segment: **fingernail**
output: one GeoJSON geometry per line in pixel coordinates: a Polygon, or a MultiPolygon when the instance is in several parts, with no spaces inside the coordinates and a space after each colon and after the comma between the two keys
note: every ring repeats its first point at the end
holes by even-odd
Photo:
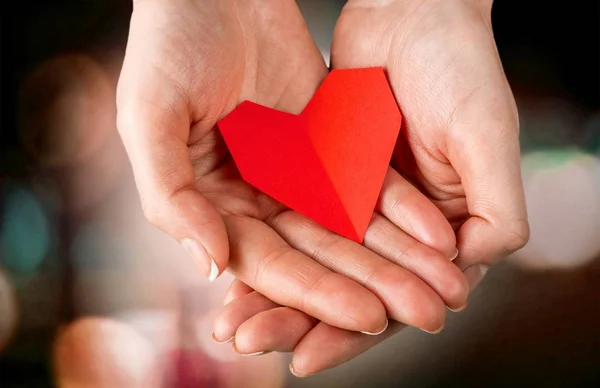
{"type": "Polygon", "coordinates": [[[464,274],[468,281],[470,286],[471,291],[474,290],[484,277],[486,273],[489,269],[489,266],[482,264],[476,264],[464,270],[464,274]]]}
{"type": "Polygon", "coordinates": [[[301,378],[306,377],[311,375],[309,374],[302,374],[300,373],[294,368],[293,363],[290,363],[289,365],[289,369],[292,374],[296,377],[301,378]]]}
{"type": "Polygon", "coordinates": [[[467,308],[468,303],[465,303],[464,305],[455,309],[449,308],[448,309],[453,312],[458,312],[462,311],[467,308]]]}
{"type": "Polygon", "coordinates": [[[264,355],[270,353],[269,351],[261,351],[259,352],[251,353],[247,354],[237,353],[241,356],[255,356],[264,355]]]}
{"type": "Polygon", "coordinates": [[[438,329],[433,331],[429,331],[425,329],[420,329],[423,331],[429,334],[437,334],[441,332],[444,328],[444,325],[438,329]]]}
{"type": "Polygon", "coordinates": [[[217,339],[214,333],[212,333],[212,337],[213,341],[219,344],[225,344],[233,342],[235,338],[235,336],[233,336],[227,340],[225,341],[221,341],[217,339]]]}
{"type": "Polygon", "coordinates": [[[374,332],[361,331],[361,333],[374,336],[382,334],[388,327],[389,323],[389,321],[386,317],[386,321],[384,326],[380,331],[374,332]]]}
{"type": "Polygon", "coordinates": [[[206,250],[203,246],[196,241],[191,239],[182,239],[181,244],[188,253],[194,259],[204,268],[210,282],[214,281],[219,275],[219,269],[214,260],[206,250]]]}
{"type": "Polygon", "coordinates": [[[459,251],[457,248],[455,252],[450,258],[450,261],[454,261],[458,256],[459,255],[459,251]]]}
{"type": "Polygon", "coordinates": [[[251,353],[240,353],[235,344],[235,342],[232,343],[232,348],[238,355],[243,356],[257,356],[267,354],[271,352],[272,351],[262,351],[251,353]]]}

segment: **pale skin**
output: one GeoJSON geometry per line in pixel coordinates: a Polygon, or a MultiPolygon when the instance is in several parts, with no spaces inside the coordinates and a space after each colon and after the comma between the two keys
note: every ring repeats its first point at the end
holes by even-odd
{"type": "Polygon", "coordinates": [[[216,322],[214,339],[225,342],[235,336],[235,349],[244,354],[272,351],[294,351],[292,371],[301,377],[337,365],[355,356],[407,325],[435,333],[443,328],[446,309],[464,309],[470,291],[482,277],[483,271],[502,257],[522,247],[528,239],[528,225],[521,184],[517,116],[514,100],[497,54],[490,23],[491,1],[445,0],[348,1],[333,36],[332,61],[333,68],[384,67],[405,120],[403,131],[363,246],[335,235],[255,190],[240,179],[214,124],[244,99],[296,114],[304,107],[328,71],[293,0],[236,1],[139,0],[135,3],[126,55],[118,90],[119,130],[131,161],[144,210],[149,220],[183,244],[210,279],[227,268],[237,277],[227,297],[228,303],[216,322]]]}

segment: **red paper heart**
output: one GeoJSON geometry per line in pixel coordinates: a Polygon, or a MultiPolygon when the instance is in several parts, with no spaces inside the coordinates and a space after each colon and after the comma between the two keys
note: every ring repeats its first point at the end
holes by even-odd
{"type": "Polygon", "coordinates": [[[275,110],[247,101],[242,103],[218,123],[221,133],[244,180],[288,207],[345,237],[361,243],[374,210],[401,126],[401,115],[383,70],[379,67],[366,69],[332,70],[301,114],[295,115],[275,110]]]}

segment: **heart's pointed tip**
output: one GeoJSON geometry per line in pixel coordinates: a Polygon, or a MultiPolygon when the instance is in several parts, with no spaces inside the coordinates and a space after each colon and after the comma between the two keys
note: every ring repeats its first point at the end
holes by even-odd
{"type": "Polygon", "coordinates": [[[367,227],[361,227],[357,228],[354,224],[351,223],[340,235],[348,239],[356,242],[360,244],[362,244],[364,241],[365,236],[367,227]]]}
{"type": "Polygon", "coordinates": [[[364,239],[364,235],[363,237],[359,236],[353,229],[347,231],[341,232],[341,231],[337,233],[342,237],[358,243],[362,244],[364,239]]]}
{"type": "Polygon", "coordinates": [[[357,243],[362,245],[364,241],[364,236],[354,236],[356,237],[351,239],[356,242],[357,242],[357,243]]]}
{"type": "Polygon", "coordinates": [[[355,228],[354,235],[355,237],[352,239],[355,241],[359,243],[359,244],[363,244],[365,238],[366,232],[368,225],[367,226],[360,228],[357,231],[355,228]]]}

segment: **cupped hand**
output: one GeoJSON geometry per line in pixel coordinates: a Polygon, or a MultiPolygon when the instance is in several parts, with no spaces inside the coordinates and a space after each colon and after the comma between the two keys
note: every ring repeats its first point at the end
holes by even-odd
{"type": "MultiPolygon", "coordinates": [[[[517,110],[498,55],[491,27],[491,0],[394,0],[388,1],[350,0],[344,8],[335,30],[332,51],[332,67],[337,68],[385,67],[405,120],[403,136],[398,142],[392,165],[420,189],[440,209],[456,231],[459,255],[455,263],[467,276],[471,290],[479,282],[487,269],[499,259],[521,248],[528,241],[529,231],[521,181],[517,110]]],[[[294,351],[292,369],[296,375],[303,376],[337,365],[352,358],[386,338],[402,326],[397,325],[382,336],[370,337],[338,329],[317,321],[301,312],[271,304],[262,308],[245,305],[246,301],[266,298],[242,283],[234,283],[227,300],[232,302],[221,312],[219,323],[236,337],[236,347],[251,352],[270,350],[294,351]],[[291,328],[276,332],[275,327],[291,328]]]]}
{"type": "Polygon", "coordinates": [[[385,65],[394,91],[405,118],[405,135],[399,143],[392,163],[401,174],[407,177],[434,201],[457,231],[457,241],[460,254],[456,262],[462,270],[487,268],[501,258],[523,247],[530,237],[521,178],[517,108],[497,51],[491,25],[491,0],[397,0],[384,3],[364,0],[348,1],[336,30],[332,51],[333,66],[339,68],[385,65]]]}
{"type": "MultiPolygon", "coordinates": [[[[218,0],[200,2],[181,0],[137,0],[134,6],[127,49],[118,90],[118,127],[131,162],[144,213],[150,221],[183,244],[211,280],[226,268],[247,284],[279,305],[301,311],[327,324],[355,332],[380,333],[387,325],[387,316],[433,332],[443,326],[445,305],[457,308],[466,302],[467,285],[463,275],[447,259],[455,253],[455,238],[442,213],[394,170],[390,169],[377,209],[378,213],[371,226],[365,243],[370,249],[331,233],[255,190],[242,180],[215,126],[216,122],[244,99],[292,113],[300,113],[328,72],[293,0],[248,1],[218,0]],[[413,257],[406,242],[410,235],[432,244],[424,259],[413,257]]],[[[227,340],[216,332],[218,340],[227,340]]]]}

